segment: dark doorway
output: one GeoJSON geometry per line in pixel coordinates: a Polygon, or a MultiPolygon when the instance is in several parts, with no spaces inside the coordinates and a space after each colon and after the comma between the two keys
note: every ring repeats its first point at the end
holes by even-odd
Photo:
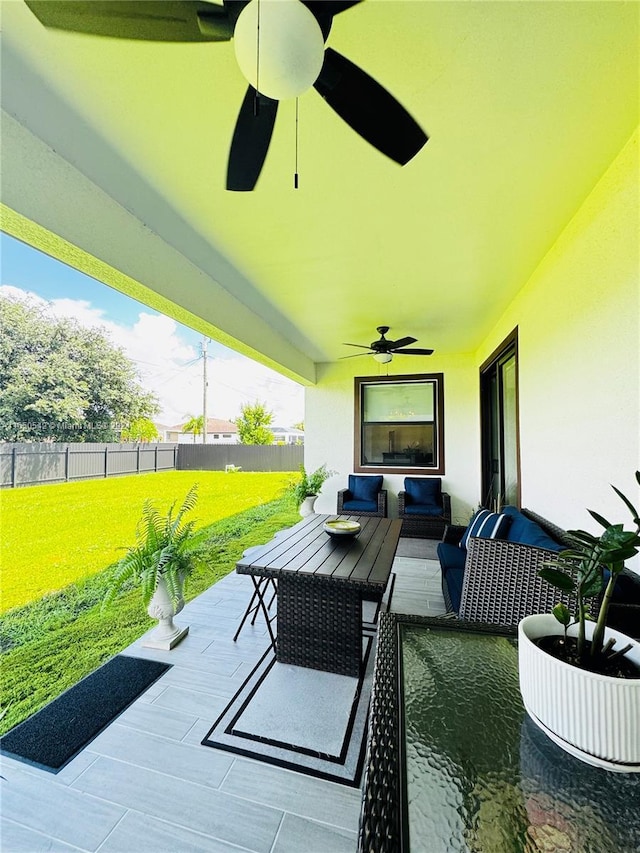
{"type": "Polygon", "coordinates": [[[518,332],[517,327],[480,368],[482,453],[482,502],[484,506],[496,509],[506,505],[520,506],[520,461],[518,393],[518,332]]]}

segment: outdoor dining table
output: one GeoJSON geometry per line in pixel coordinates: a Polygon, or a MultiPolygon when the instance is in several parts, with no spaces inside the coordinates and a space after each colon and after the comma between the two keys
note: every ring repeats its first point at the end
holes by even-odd
{"type": "Polygon", "coordinates": [[[381,599],[387,585],[401,530],[401,521],[384,518],[313,514],[289,529],[278,533],[271,542],[249,551],[236,563],[236,572],[251,575],[258,598],[269,626],[269,616],[262,596],[266,586],[263,579],[272,577],[277,583],[277,620],[276,661],[357,677],[362,663],[362,599],[381,599]],[[329,535],[322,527],[327,520],[355,520],[361,523],[360,533],[353,537],[329,535]]]}
{"type": "Polygon", "coordinates": [[[493,625],[390,613],[380,615],[359,837],[358,853],[431,853],[436,850],[469,853],[637,853],[640,848],[640,773],[612,772],[583,762],[561,749],[531,720],[524,708],[519,690],[516,630],[493,625]]]}

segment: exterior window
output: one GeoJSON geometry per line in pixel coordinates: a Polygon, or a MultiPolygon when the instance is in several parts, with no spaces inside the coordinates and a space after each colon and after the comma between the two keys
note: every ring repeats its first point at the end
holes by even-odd
{"type": "Polygon", "coordinates": [[[355,456],[354,463],[355,471],[365,472],[412,473],[444,474],[444,405],[443,374],[420,374],[408,376],[355,377],[355,456]]]}
{"type": "Polygon", "coordinates": [[[223,434],[223,438],[225,439],[229,439],[233,436],[230,434],[223,434]]]}
{"type": "Polygon", "coordinates": [[[220,434],[214,434],[213,436],[214,440],[218,440],[220,436],[218,435],[220,434]]]}

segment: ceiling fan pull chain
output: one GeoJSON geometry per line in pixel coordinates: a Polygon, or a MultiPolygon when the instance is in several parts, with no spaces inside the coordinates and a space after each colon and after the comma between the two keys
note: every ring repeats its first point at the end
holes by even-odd
{"type": "Polygon", "coordinates": [[[294,184],[294,188],[298,189],[299,185],[298,162],[298,152],[299,130],[299,98],[296,96],[295,119],[295,161],[294,184]]]}

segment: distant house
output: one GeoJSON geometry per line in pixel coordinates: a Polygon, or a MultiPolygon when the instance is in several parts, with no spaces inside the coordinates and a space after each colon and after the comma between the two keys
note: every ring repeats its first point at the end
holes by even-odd
{"type": "Polygon", "coordinates": [[[274,444],[278,444],[282,443],[289,444],[304,444],[304,432],[292,427],[290,428],[276,427],[268,427],[274,436],[274,444]]]}
{"type": "Polygon", "coordinates": [[[169,437],[170,432],[173,428],[164,424],[158,422],[154,422],[154,426],[155,426],[159,436],[160,436],[159,441],[163,443],[169,443],[175,441],[175,440],[169,437]]]}
{"type": "MultiPolygon", "coordinates": [[[[233,423],[226,420],[214,418],[208,418],[207,423],[207,444],[235,444],[239,443],[239,439],[237,426],[233,423]]],[[[167,433],[167,441],[181,443],[202,443],[202,435],[182,432],[186,422],[168,428],[167,433]]]]}

